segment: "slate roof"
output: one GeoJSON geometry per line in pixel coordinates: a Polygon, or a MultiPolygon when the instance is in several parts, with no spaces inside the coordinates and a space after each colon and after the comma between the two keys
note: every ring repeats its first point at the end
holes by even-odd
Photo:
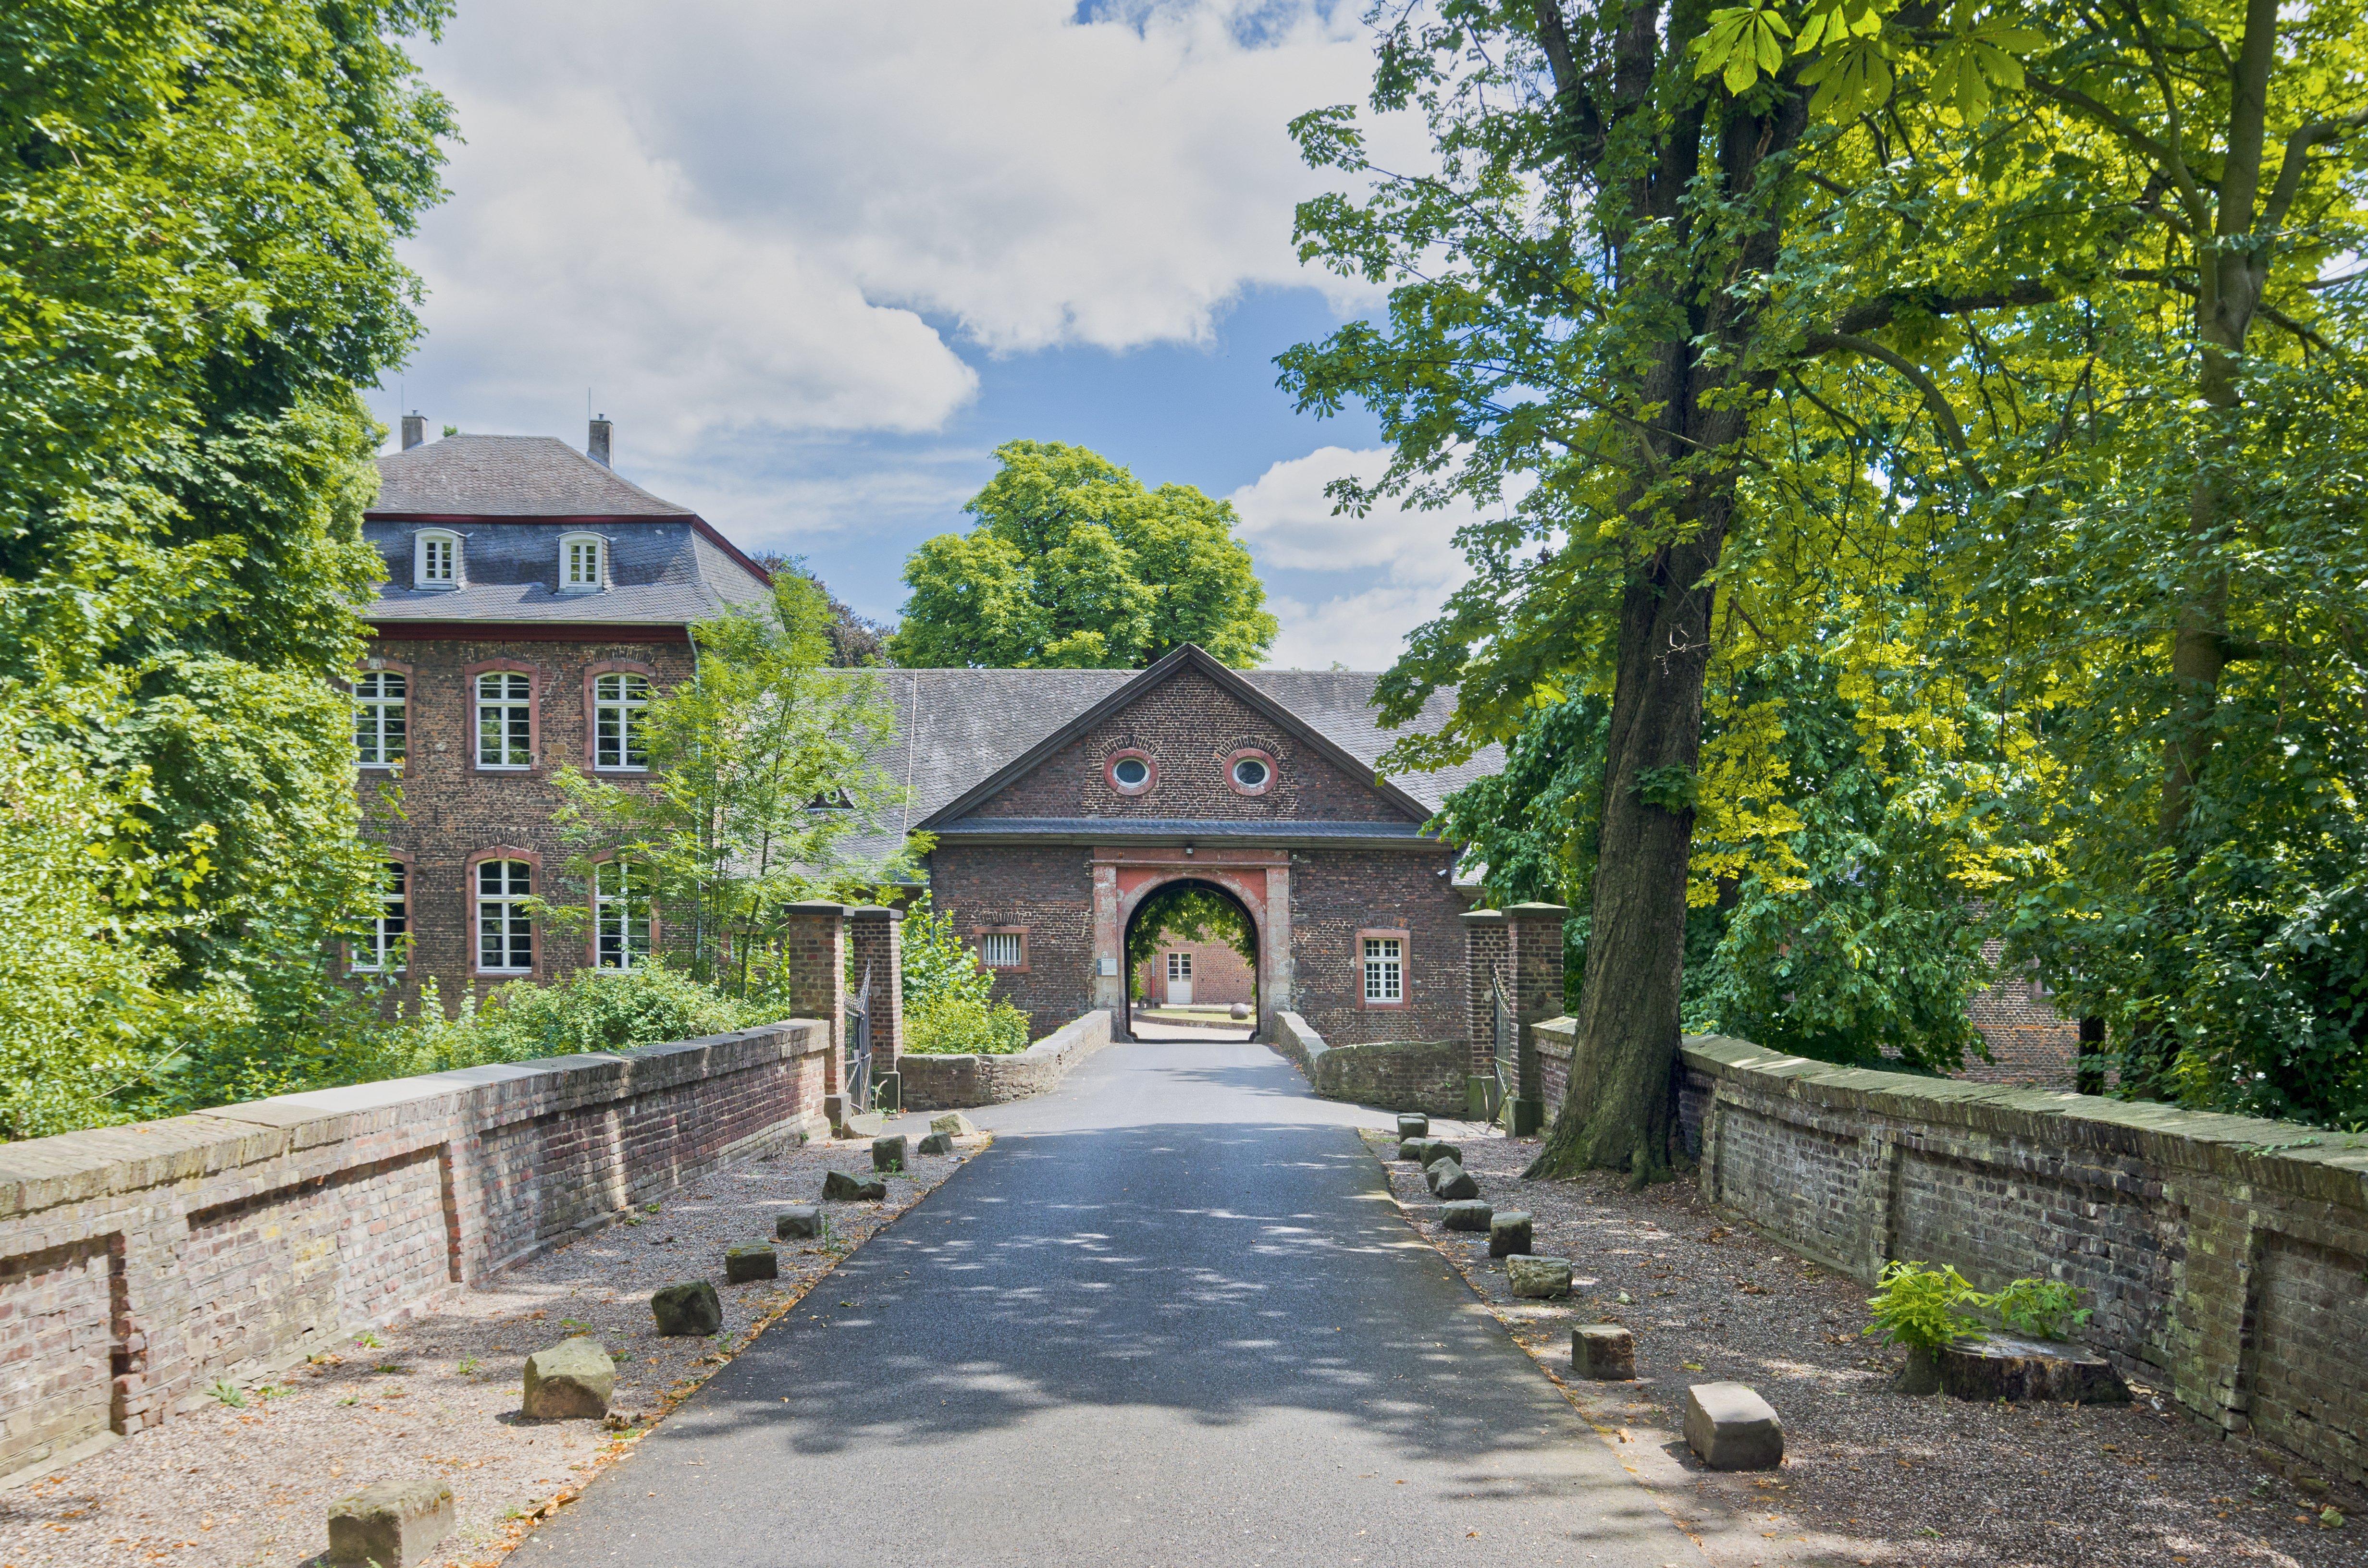
{"type": "Polygon", "coordinates": [[[687,625],[770,600],[765,575],[690,510],[652,494],[553,437],[461,435],[379,457],[381,494],[364,517],[364,537],[384,558],[388,571],[369,617],[379,623],[466,621],[507,624],[687,625]],[[422,590],[412,587],[414,538],[427,527],[447,528],[462,536],[462,587],[422,590]],[[609,541],[609,586],[598,593],[560,593],[560,539],[572,532],[597,532],[609,541]]]}

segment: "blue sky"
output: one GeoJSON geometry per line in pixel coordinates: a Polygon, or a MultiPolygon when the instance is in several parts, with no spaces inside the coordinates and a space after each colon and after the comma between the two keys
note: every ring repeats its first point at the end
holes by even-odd
{"type": "MultiPolygon", "coordinates": [[[[894,618],[903,559],[923,537],[963,526],[960,506],[992,473],[995,445],[1019,437],[1081,442],[1130,467],[1146,483],[1184,482],[1234,500],[1283,629],[1273,663],[1380,668],[1461,574],[1448,540],[1461,515],[1383,513],[1355,522],[1331,517],[1322,484],[1383,460],[1369,415],[1305,418],[1275,386],[1274,355],[1381,304],[1372,290],[1302,267],[1289,244],[1292,207],[1328,181],[1300,165],[1283,126],[1304,109],[1363,97],[1372,43],[1351,14],[1295,0],[1169,0],[1078,7],[1068,0],[921,0],[895,8],[744,0],[681,0],[660,12],[629,0],[466,0],[442,43],[420,51],[430,78],[454,99],[465,137],[446,174],[452,194],[405,252],[427,286],[427,335],[411,365],[371,400],[390,426],[404,402],[440,426],[582,438],[587,402],[614,420],[620,471],[703,514],[744,545],[803,554],[840,596],[872,616],[894,618]]],[[[1418,127],[1376,127],[1384,153],[1420,156],[1418,127]]]]}

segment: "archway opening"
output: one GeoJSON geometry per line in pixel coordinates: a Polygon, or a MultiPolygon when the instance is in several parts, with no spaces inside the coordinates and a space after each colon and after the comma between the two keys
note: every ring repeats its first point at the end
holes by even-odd
{"type": "Polygon", "coordinates": [[[1255,919],[1240,897],[1216,882],[1186,877],[1163,883],[1144,896],[1130,916],[1124,937],[1128,1033],[1138,1040],[1248,1040],[1255,1037],[1258,1017],[1258,935],[1255,919]]]}

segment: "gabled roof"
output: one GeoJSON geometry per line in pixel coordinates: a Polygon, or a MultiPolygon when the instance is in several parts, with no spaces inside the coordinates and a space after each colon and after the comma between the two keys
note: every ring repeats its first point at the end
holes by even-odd
{"type": "Polygon", "coordinates": [[[458,434],[377,458],[381,490],[369,516],[416,519],[511,517],[574,519],[613,517],[691,517],[690,509],[652,494],[557,438],[542,437],[458,434]]]}
{"type": "Polygon", "coordinates": [[[1043,762],[1085,732],[1183,669],[1194,670],[1349,775],[1370,779],[1377,791],[1417,823],[1432,814],[1432,808],[1374,773],[1370,762],[1356,756],[1279,701],[1195,645],[1188,642],[1121,684],[914,825],[916,831],[933,831],[960,818],[1043,762]]]}

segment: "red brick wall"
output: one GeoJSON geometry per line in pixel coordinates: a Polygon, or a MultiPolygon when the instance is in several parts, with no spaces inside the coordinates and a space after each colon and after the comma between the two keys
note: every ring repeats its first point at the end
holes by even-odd
{"type": "Polygon", "coordinates": [[[1464,898],[1451,886],[1452,851],[1434,846],[1402,850],[1342,849],[1295,851],[1292,858],[1294,978],[1292,1007],[1332,1046],[1383,1040],[1459,1040],[1466,1039],[1464,898]],[[1358,933],[1370,928],[1406,931],[1406,1006],[1394,1008],[1367,1007],[1363,1003],[1358,933]]]}
{"type": "Polygon", "coordinates": [[[936,906],[952,915],[955,928],[968,941],[974,926],[1019,926],[1026,931],[1027,969],[996,971],[995,994],[1030,1016],[1031,1039],[1041,1037],[1093,1009],[1093,939],[1089,850],[1080,846],[991,846],[940,843],[929,857],[931,895],[936,906]]]}
{"type": "Polygon", "coordinates": [[[1255,975],[1251,965],[1228,943],[1170,940],[1164,932],[1156,952],[1138,969],[1136,996],[1157,1005],[1167,998],[1167,954],[1182,951],[1191,956],[1192,1001],[1194,1006],[1221,1006],[1237,1003],[1249,1004],[1255,1000],[1255,975]]]}
{"type": "MultiPolygon", "coordinates": [[[[2072,1086],[2075,1081],[2078,1043],[2078,1024],[2057,1014],[2034,979],[2009,976],[1973,996],[1968,1003],[1969,1017],[1991,1051],[1993,1062],[1970,1061],[1957,1076],[1969,1081],[2038,1086],[2072,1086]]],[[[1997,963],[2002,945],[1994,941],[1986,945],[1985,960],[1997,963]]]]}
{"type": "Polygon", "coordinates": [[[743,1155],[820,1131],[829,1028],[797,1020],[754,1030],[592,1058],[438,1074],[226,1107],[199,1115],[0,1147],[0,1477],[109,1433],[136,1431],[205,1403],[210,1383],[264,1377],[333,1339],[404,1316],[458,1281],[472,1282],[743,1155]]]}
{"type": "MultiPolygon", "coordinates": [[[[474,892],[465,876],[471,857],[495,846],[516,846],[540,861],[535,892],[588,901],[589,892],[562,875],[574,849],[552,822],[560,800],[551,777],[562,765],[590,772],[586,681],[595,665],[647,667],[662,687],[692,672],[692,651],[675,632],[673,641],[596,641],[383,639],[372,642],[371,657],[408,668],[408,753],[402,778],[402,817],[378,805],[387,773],[367,768],[360,778],[368,835],[409,858],[412,953],[402,994],[415,996],[419,980],[433,974],[449,1011],[466,986],[489,987],[518,976],[479,977],[474,973],[474,892]],[[524,772],[485,772],[475,769],[473,672],[487,667],[529,667],[535,676],[536,761],[524,772]]],[[[588,962],[589,930],[569,937],[538,929],[533,980],[548,981],[588,962]]]]}

